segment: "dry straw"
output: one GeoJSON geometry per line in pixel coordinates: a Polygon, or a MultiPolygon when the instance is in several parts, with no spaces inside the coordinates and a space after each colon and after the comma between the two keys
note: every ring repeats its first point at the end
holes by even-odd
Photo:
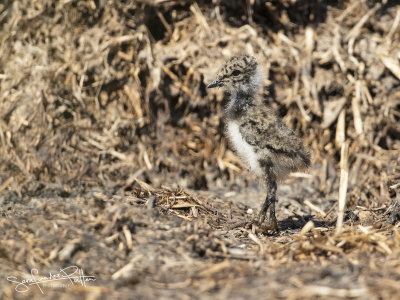
{"type": "Polygon", "coordinates": [[[349,142],[344,142],[341,149],[340,170],[340,182],[339,186],[338,209],[338,214],[336,228],[336,234],[338,234],[342,231],[344,213],[346,205],[346,199],[348,183],[349,168],[348,164],[349,146],[349,142]]]}
{"type": "MultiPolygon", "coordinates": [[[[315,1],[286,0],[278,1],[168,1],[164,0],[108,1],[0,0],[0,273],[2,277],[19,276],[29,279],[29,268],[36,267],[43,276],[71,263],[82,266],[86,274],[94,274],[97,280],[92,286],[45,290],[48,299],[75,298],[106,299],[214,298],[218,299],[270,297],[283,299],[328,298],[400,299],[400,244],[399,225],[400,197],[389,207],[400,187],[399,123],[400,89],[399,37],[400,8],[391,1],[367,1],[363,0],[315,1]],[[246,227],[254,214],[248,213],[262,201],[255,189],[254,181],[223,139],[222,115],[224,94],[207,94],[205,85],[226,57],[241,53],[255,54],[264,68],[265,100],[285,117],[285,122],[303,138],[313,154],[313,165],[308,176],[294,176],[279,191],[279,234],[269,236],[251,231],[246,227]],[[246,22],[249,15],[254,23],[246,22]]],[[[0,299],[14,299],[20,296],[12,283],[6,282],[0,290],[0,299]]],[[[32,299],[44,299],[39,290],[30,289],[32,299]]]]}

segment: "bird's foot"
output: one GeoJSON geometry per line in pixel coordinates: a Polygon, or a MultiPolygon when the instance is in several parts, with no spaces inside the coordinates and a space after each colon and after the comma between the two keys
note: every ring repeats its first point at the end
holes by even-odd
{"type": "Polygon", "coordinates": [[[268,224],[264,225],[257,222],[256,225],[256,232],[259,233],[278,233],[279,231],[277,220],[276,218],[273,218],[269,220],[268,224]]]}
{"type": "Polygon", "coordinates": [[[277,233],[279,231],[278,226],[277,220],[275,216],[275,214],[271,214],[267,225],[263,225],[264,221],[266,217],[266,210],[263,206],[257,218],[258,219],[253,220],[253,225],[252,227],[254,232],[254,228],[258,229],[255,231],[262,233],[271,232],[275,232],[277,233]]]}

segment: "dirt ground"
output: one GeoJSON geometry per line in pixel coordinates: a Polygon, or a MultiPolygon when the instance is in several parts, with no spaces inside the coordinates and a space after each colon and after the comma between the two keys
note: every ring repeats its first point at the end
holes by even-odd
{"type": "Polygon", "coordinates": [[[116,0],[20,1],[4,0],[0,5],[0,299],[335,299],[339,298],[400,299],[400,6],[397,1],[340,0],[336,1],[285,0],[281,1],[206,1],[116,0]],[[312,152],[312,166],[307,174],[294,174],[278,187],[277,213],[279,233],[269,233],[247,225],[257,213],[266,193],[233,152],[225,138],[222,113],[226,98],[222,90],[208,91],[206,87],[226,57],[241,53],[253,54],[262,65],[265,104],[273,106],[312,152]],[[341,230],[336,230],[341,218],[339,199],[346,202],[341,230]]]}

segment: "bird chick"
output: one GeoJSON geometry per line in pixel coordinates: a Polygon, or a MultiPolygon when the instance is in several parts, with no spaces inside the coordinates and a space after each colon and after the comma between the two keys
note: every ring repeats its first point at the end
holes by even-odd
{"type": "Polygon", "coordinates": [[[301,140],[285,124],[272,109],[263,103],[261,93],[262,83],[261,68],[254,57],[246,55],[232,57],[224,64],[218,73],[216,79],[206,87],[209,88],[222,87],[231,95],[224,111],[226,133],[235,151],[252,172],[265,183],[267,190],[267,195],[259,213],[257,220],[259,227],[264,222],[267,210],[270,209],[269,224],[263,229],[277,231],[278,227],[275,210],[277,183],[285,179],[290,173],[307,169],[310,165],[310,154],[305,148],[301,140]]]}

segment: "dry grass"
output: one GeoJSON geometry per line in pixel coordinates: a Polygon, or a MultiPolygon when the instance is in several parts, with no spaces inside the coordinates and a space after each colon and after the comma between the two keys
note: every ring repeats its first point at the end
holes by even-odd
{"type": "Polygon", "coordinates": [[[16,293],[12,283],[3,280],[0,296],[7,299],[30,297],[54,299],[71,298],[122,299],[134,296],[145,298],[241,298],[267,294],[272,298],[352,298],[393,299],[399,296],[400,267],[398,221],[400,217],[400,85],[399,38],[400,8],[394,1],[337,1],[330,6],[321,1],[234,1],[228,6],[221,1],[53,1],[6,1],[0,4],[0,180],[1,221],[0,272],[4,278],[13,275],[28,279],[31,268],[37,268],[44,275],[67,265],[77,265],[96,277],[96,282],[84,287],[77,285],[61,289],[48,289],[44,295],[32,287],[29,293],[16,293]],[[258,207],[256,185],[223,137],[222,109],[225,100],[222,92],[208,93],[204,87],[226,57],[243,52],[254,54],[264,66],[265,98],[303,138],[313,153],[313,166],[309,174],[294,174],[287,185],[280,188],[278,214],[280,233],[275,236],[265,236],[242,226],[250,220],[258,207]]]}
{"type": "MultiPolygon", "coordinates": [[[[275,236],[257,235],[244,228],[229,229],[228,214],[236,221],[246,220],[245,208],[218,198],[211,199],[206,196],[195,197],[180,190],[155,190],[151,192],[137,189],[134,197],[130,194],[110,197],[97,192],[90,197],[58,198],[33,198],[27,203],[16,204],[1,221],[2,236],[1,257],[1,272],[5,277],[14,276],[20,280],[32,278],[29,268],[34,267],[41,271],[36,279],[58,273],[60,268],[75,266],[82,268],[86,276],[94,276],[96,280],[82,287],[80,283],[57,289],[42,285],[43,295],[36,286],[30,286],[26,297],[57,299],[64,297],[76,297],[80,299],[127,299],[131,297],[157,298],[177,297],[209,297],[222,299],[229,298],[255,297],[260,293],[267,293],[273,298],[301,299],[311,297],[345,298],[352,297],[381,297],[385,299],[394,299],[399,295],[400,239],[398,226],[388,225],[379,212],[365,211],[358,220],[347,219],[340,234],[335,234],[334,220],[314,217],[309,220],[288,218],[280,222],[281,233],[275,236]]],[[[16,284],[5,281],[1,295],[6,298],[23,298],[23,294],[15,292],[16,284]]]]}

